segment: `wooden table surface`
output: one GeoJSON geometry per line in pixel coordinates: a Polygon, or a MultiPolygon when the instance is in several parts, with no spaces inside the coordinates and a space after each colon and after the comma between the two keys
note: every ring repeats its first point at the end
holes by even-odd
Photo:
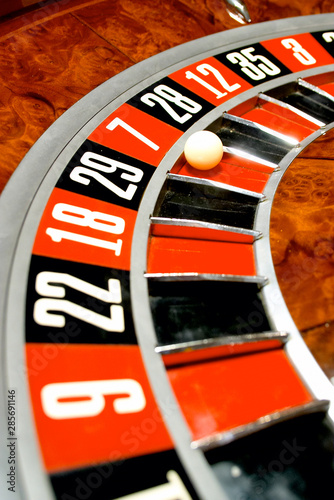
{"type": "MultiPolygon", "coordinates": [[[[41,135],[57,118],[82,97],[109,78],[138,62],[179,44],[214,33],[244,25],[242,19],[232,18],[223,0],[61,0],[57,2],[42,2],[20,13],[0,19],[0,192],[23,157],[41,135]]],[[[332,213],[333,191],[324,174],[324,156],[329,163],[334,161],[329,153],[332,135],[326,135],[326,149],[321,141],[313,146],[313,150],[297,160],[284,179],[277,195],[272,217],[272,249],[280,286],[297,325],[312,348],[319,351],[317,355],[330,376],[334,376],[334,302],[333,298],[334,270],[334,230],[332,213]],[[311,215],[305,197],[317,205],[311,215]],[[291,189],[298,184],[300,190],[291,189]],[[325,232],[320,237],[319,228],[325,232]]],[[[296,16],[334,12],[333,0],[245,0],[253,23],[296,16]]]]}
{"type": "Polygon", "coordinates": [[[333,181],[334,161],[334,130],[331,130],[305,149],[289,167],[280,183],[275,196],[271,216],[271,245],[273,260],[278,281],[290,314],[316,359],[330,378],[334,377],[334,185],[333,181]]]}
{"type": "MultiPolygon", "coordinates": [[[[15,15],[0,18],[0,192],[23,157],[45,130],[66,110],[82,97],[103,82],[132,65],[162,51],[191,40],[228,29],[239,27],[245,24],[242,19],[236,20],[229,14],[225,0],[61,0],[57,2],[41,2],[15,15]]],[[[269,1],[245,0],[253,23],[295,16],[334,11],[332,0],[283,0],[269,1]]]]}

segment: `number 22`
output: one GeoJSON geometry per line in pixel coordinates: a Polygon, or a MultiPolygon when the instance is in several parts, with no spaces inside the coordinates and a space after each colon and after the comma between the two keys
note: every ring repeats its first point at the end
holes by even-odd
{"type": "Polygon", "coordinates": [[[59,311],[70,315],[85,322],[110,332],[121,332],[125,331],[123,306],[119,305],[122,301],[120,280],[114,279],[108,279],[108,291],[68,274],[56,272],[45,271],[38,274],[36,278],[35,287],[37,293],[45,296],[36,301],[33,313],[34,319],[39,325],[61,328],[65,326],[66,321],[64,316],[60,314],[53,314],[49,311],[59,311]],[[65,298],[66,290],[63,284],[80,292],[108,303],[113,303],[110,307],[110,317],[102,315],[69,301],[65,298]]]}

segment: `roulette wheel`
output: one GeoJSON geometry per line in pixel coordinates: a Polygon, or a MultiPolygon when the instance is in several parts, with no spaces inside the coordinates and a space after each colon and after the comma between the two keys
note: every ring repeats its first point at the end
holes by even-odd
{"type": "Polygon", "coordinates": [[[1,414],[3,499],[15,493],[21,499],[153,499],[176,500],[201,499],[316,499],[333,484],[333,450],[334,386],[303,340],[286,304],[275,273],[270,238],[271,211],[282,179],[310,147],[329,136],[334,116],[334,13],[268,22],[217,34],[175,48],[139,64],[114,77],[79,101],[45,133],[21,164],[0,199],[0,214],[4,240],[1,251],[2,382],[1,387],[4,410],[1,414]],[[201,129],[216,133],[225,148],[221,163],[209,170],[197,170],[187,163],[182,152],[187,139],[201,129]]]}

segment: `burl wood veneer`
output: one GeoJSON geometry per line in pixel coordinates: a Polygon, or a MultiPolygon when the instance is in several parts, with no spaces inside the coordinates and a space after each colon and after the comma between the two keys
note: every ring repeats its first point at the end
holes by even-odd
{"type": "Polygon", "coordinates": [[[334,377],[334,181],[334,131],[332,130],[313,143],[291,164],[280,183],[275,196],[271,217],[271,245],[274,264],[279,284],[288,308],[305,341],[329,377],[334,377]]]}

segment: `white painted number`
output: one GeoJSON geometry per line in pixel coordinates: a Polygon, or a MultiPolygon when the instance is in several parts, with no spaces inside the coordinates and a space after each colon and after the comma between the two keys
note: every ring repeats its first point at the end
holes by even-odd
{"type": "Polygon", "coordinates": [[[106,302],[112,302],[118,304],[122,302],[120,281],[117,279],[108,279],[108,290],[104,289],[68,274],[48,271],[45,271],[38,274],[36,278],[35,288],[38,294],[53,297],[61,298],[65,297],[66,293],[65,287],[60,285],[65,285],[90,296],[106,302]]]}
{"type": "Polygon", "coordinates": [[[296,59],[304,65],[310,65],[316,63],[316,59],[303,48],[296,40],[292,38],[288,38],[281,41],[282,44],[285,48],[293,50],[293,54],[296,59]]]}
{"type": "Polygon", "coordinates": [[[118,126],[122,127],[123,128],[132,135],[138,139],[149,147],[155,151],[159,151],[159,146],[142,134],[119,118],[120,117],[116,117],[108,124],[106,128],[111,131],[113,130],[118,126]]]}
{"type": "Polygon", "coordinates": [[[52,228],[47,228],[46,232],[51,238],[54,242],[58,243],[65,239],[68,240],[77,242],[110,250],[114,251],[116,256],[119,256],[121,252],[122,240],[118,239],[116,243],[108,241],[79,234],[63,230],[52,228]]]}
{"type": "Polygon", "coordinates": [[[231,53],[226,56],[228,60],[234,64],[240,64],[241,70],[253,80],[260,80],[266,78],[266,75],[273,76],[280,74],[280,69],[266,57],[261,55],[254,55],[253,52],[256,49],[253,47],[249,47],[240,51],[240,53],[236,52],[231,53]],[[252,62],[263,61],[256,66],[252,62]]]}
{"type": "Polygon", "coordinates": [[[92,417],[98,415],[104,410],[105,404],[105,396],[110,395],[123,395],[113,400],[113,405],[114,411],[118,414],[136,413],[142,411],[146,405],[146,399],[141,385],[136,381],[132,379],[120,379],[116,380],[103,380],[74,382],[54,383],[48,384],[41,389],[41,400],[43,409],[46,415],[53,419],[68,419],[92,417]],[[75,401],[59,401],[62,399],[74,399],[78,399],[75,401]]]}
{"type": "Polygon", "coordinates": [[[114,304],[121,304],[122,301],[120,281],[116,279],[108,279],[108,290],[103,289],[68,274],[48,271],[37,274],[35,286],[36,292],[47,297],[41,298],[37,300],[34,306],[33,316],[35,321],[40,325],[60,328],[64,327],[66,322],[65,317],[61,314],[54,314],[49,311],[56,311],[66,313],[87,323],[111,332],[123,332],[125,328],[123,306],[114,304]],[[111,304],[110,308],[110,317],[104,316],[65,299],[66,291],[64,285],[90,296],[111,304]]]}
{"type": "MultiPolygon", "coordinates": [[[[120,217],[95,211],[91,211],[85,208],[63,203],[57,203],[53,210],[52,215],[56,220],[84,227],[89,227],[93,229],[113,234],[123,234],[125,227],[125,221],[120,217]]],[[[117,242],[113,242],[67,231],[48,227],[45,233],[50,236],[53,241],[58,243],[65,239],[103,248],[114,251],[116,256],[119,256],[121,252],[122,240],[118,238],[117,242]]]]}
{"type": "Polygon", "coordinates": [[[141,101],[151,107],[155,106],[155,102],[161,105],[172,118],[179,123],[183,124],[202,109],[202,106],[189,98],[181,94],[175,90],[165,85],[161,84],[154,88],[154,93],[148,93],[141,97],[141,101]],[[170,105],[166,101],[172,102],[173,103],[182,109],[188,112],[182,116],[178,115],[170,105]]]}
{"type": "Polygon", "coordinates": [[[80,161],[87,167],[79,166],[75,167],[70,174],[70,178],[74,181],[85,185],[89,185],[90,181],[89,177],[93,178],[112,192],[122,199],[131,200],[136,192],[137,186],[133,183],[139,183],[143,176],[143,173],[140,169],[92,152],[85,152],[80,161]],[[123,189],[113,183],[98,172],[96,170],[110,174],[115,172],[117,169],[125,171],[120,174],[121,178],[130,182],[127,188],[123,189]]]}
{"type": "Polygon", "coordinates": [[[178,474],[174,471],[170,470],[167,474],[168,483],[161,485],[139,492],[120,497],[115,500],[191,500],[191,496],[190,496],[181,479],[178,474]]]}
{"type": "Polygon", "coordinates": [[[322,37],[323,37],[324,40],[328,43],[332,42],[334,39],[334,32],[326,32],[328,33],[323,33],[322,37]]]}
{"type": "Polygon", "coordinates": [[[236,83],[230,86],[220,72],[215,68],[209,64],[205,63],[196,67],[196,69],[200,74],[204,76],[209,76],[211,72],[225,91],[226,92],[222,92],[191,71],[187,71],[185,75],[187,79],[192,79],[196,81],[207,89],[215,94],[217,99],[219,99],[225,96],[229,93],[233,92],[241,87],[241,84],[236,83]]]}
{"type": "Polygon", "coordinates": [[[120,217],[95,211],[91,211],[82,207],[79,207],[64,203],[57,203],[53,209],[52,216],[56,219],[65,222],[106,232],[114,234],[123,234],[125,227],[125,221],[120,217]]]}

